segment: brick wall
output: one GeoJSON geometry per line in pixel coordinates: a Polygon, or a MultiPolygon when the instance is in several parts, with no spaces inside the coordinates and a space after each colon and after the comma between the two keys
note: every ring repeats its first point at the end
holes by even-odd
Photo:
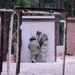
{"type": "Polygon", "coordinates": [[[68,18],[67,21],[67,53],[70,54],[75,54],[75,18],[68,18]]]}

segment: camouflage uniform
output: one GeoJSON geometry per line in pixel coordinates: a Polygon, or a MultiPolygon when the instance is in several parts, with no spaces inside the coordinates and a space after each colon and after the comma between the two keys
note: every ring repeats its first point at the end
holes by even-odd
{"type": "Polygon", "coordinates": [[[14,34],[13,32],[12,41],[13,39],[12,43],[13,41],[14,53],[14,62],[16,62],[16,58],[17,48],[17,32],[15,32],[14,34]]]}
{"type": "Polygon", "coordinates": [[[41,56],[42,60],[40,61],[45,62],[46,62],[46,57],[48,46],[48,41],[44,41],[44,42],[41,47],[41,56]]]}
{"type": "Polygon", "coordinates": [[[42,59],[39,59],[43,62],[46,62],[46,57],[48,46],[48,38],[46,34],[42,34],[43,33],[39,32],[41,34],[36,34],[38,35],[37,41],[39,42],[41,48],[40,52],[41,50],[40,54],[41,52],[40,57],[42,59]]]}
{"type": "Polygon", "coordinates": [[[31,52],[31,58],[32,62],[36,62],[36,59],[39,53],[40,46],[39,43],[36,42],[36,40],[34,40],[30,41],[30,43],[28,45],[28,47],[31,52]]]}

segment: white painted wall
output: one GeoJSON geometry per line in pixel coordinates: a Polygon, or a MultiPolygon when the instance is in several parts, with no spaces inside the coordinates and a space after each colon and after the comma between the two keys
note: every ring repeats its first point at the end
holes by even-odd
{"type": "Polygon", "coordinates": [[[60,46],[56,46],[57,51],[57,55],[58,54],[60,55],[64,53],[64,46],[62,45],[60,46]]]}
{"type": "Polygon", "coordinates": [[[22,44],[23,42],[22,46],[21,50],[22,48],[21,53],[21,61],[24,62],[30,62],[31,61],[30,56],[30,52],[28,48],[29,39],[32,35],[36,36],[36,31],[38,31],[38,30],[43,32],[43,33],[47,34],[49,39],[49,43],[48,48],[46,61],[49,62],[55,61],[55,55],[54,50],[55,52],[55,45],[54,47],[55,41],[54,37],[55,39],[55,34],[54,36],[55,33],[54,32],[55,28],[54,30],[55,26],[55,24],[56,23],[52,22],[47,21],[49,22],[43,21],[45,22],[41,21],[39,21],[35,20],[37,21],[31,21],[33,22],[29,21],[24,22],[26,21],[22,22],[21,28],[22,30],[22,44]]]}

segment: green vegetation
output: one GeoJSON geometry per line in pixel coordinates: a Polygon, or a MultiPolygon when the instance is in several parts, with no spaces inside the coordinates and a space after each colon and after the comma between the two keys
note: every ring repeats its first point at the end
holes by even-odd
{"type": "Polygon", "coordinates": [[[15,6],[19,6],[30,7],[39,7],[39,4],[42,4],[38,2],[41,2],[42,1],[43,4],[44,2],[44,7],[47,8],[57,8],[57,5],[60,5],[60,8],[64,9],[68,14],[68,16],[75,16],[75,12],[74,14],[75,8],[75,1],[74,0],[0,0],[0,8],[14,9],[15,6]]]}
{"type": "MultiPolygon", "coordinates": [[[[59,8],[63,9],[67,12],[68,16],[73,17],[75,17],[75,0],[0,0],[0,8],[13,9],[14,9],[15,6],[20,6],[24,7],[22,6],[27,7],[35,7],[33,8],[40,7],[41,7],[45,8],[43,7],[48,8],[59,8]],[[40,2],[41,2],[41,3],[40,4],[40,2]],[[40,6],[40,5],[41,5],[42,6],[40,6]]],[[[58,29],[59,37],[60,39],[61,37],[60,42],[60,44],[62,44],[62,40],[63,38],[62,33],[63,35],[63,29],[61,28],[63,28],[61,24],[60,26],[57,26],[61,29],[59,31],[58,29]]],[[[13,32],[15,32],[17,27],[17,23],[18,22],[14,21],[14,28],[13,32]]],[[[7,33],[8,35],[9,28],[9,24],[10,18],[7,23],[7,33]]],[[[8,16],[9,19],[10,15],[10,13],[8,16]]],[[[15,14],[15,18],[18,18],[16,16],[15,14]]]]}

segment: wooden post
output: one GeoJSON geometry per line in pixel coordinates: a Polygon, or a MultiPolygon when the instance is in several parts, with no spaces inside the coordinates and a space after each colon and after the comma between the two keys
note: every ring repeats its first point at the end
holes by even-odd
{"type": "Polygon", "coordinates": [[[63,64],[62,67],[63,65],[62,70],[62,75],[65,75],[65,61],[66,49],[66,28],[67,24],[66,26],[66,21],[65,19],[64,26],[64,40],[63,38],[64,42],[64,47],[63,60],[63,64]]]}
{"type": "Polygon", "coordinates": [[[10,75],[10,65],[11,61],[10,63],[11,59],[11,55],[12,43],[12,37],[13,25],[13,15],[15,14],[11,13],[11,17],[10,21],[11,19],[10,24],[9,34],[9,38],[8,49],[8,56],[7,69],[7,74],[10,75]]]}
{"type": "Polygon", "coordinates": [[[17,38],[18,48],[17,52],[18,50],[18,55],[16,67],[16,75],[18,75],[20,72],[20,66],[21,54],[21,31],[20,26],[22,22],[22,12],[19,12],[18,17],[18,24],[17,31],[18,29],[17,34],[17,38]]]}
{"type": "Polygon", "coordinates": [[[2,67],[1,62],[1,12],[0,15],[0,75],[1,73],[1,67],[2,69],[1,65],[2,67]]]}
{"type": "Polygon", "coordinates": [[[6,55],[7,47],[6,49],[7,43],[7,38],[6,34],[7,36],[6,32],[7,34],[6,29],[7,25],[6,24],[7,18],[6,17],[6,13],[4,13],[4,27],[3,25],[4,30],[3,34],[4,38],[3,36],[4,43],[3,47],[4,45],[3,52],[3,61],[6,61],[6,55]]]}
{"type": "Polygon", "coordinates": [[[4,43],[3,40],[4,42],[3,37],[3,32],[4,28],[3,30],[4,20],[4,12],[1,12],[1,19],[0,32],[1,33],[0,40],[0,75],[2,71],[2,67],[3,63],[2,65],[3,61],[3,47],[4,43]]]}

